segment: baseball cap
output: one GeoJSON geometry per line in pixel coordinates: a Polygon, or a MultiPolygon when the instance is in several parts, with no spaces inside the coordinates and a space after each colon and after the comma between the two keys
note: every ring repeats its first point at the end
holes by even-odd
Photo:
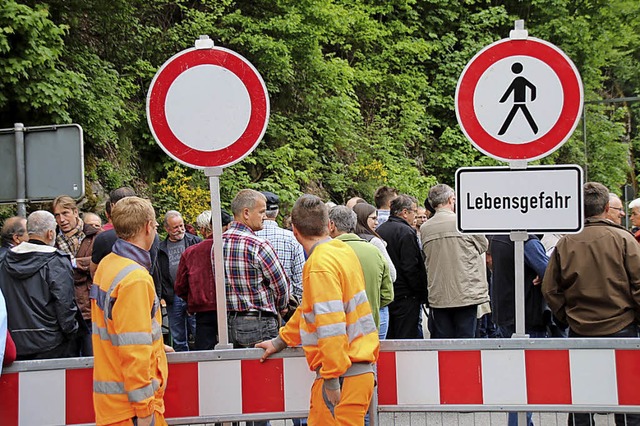
{"type": "Polygon", "coordinates": [[[261,192],[266,198],[266,209],[269,210],[277,210],[279,207],[279,197],[275,194],[271,192],[267,191],[263,191],[261,192]]]}

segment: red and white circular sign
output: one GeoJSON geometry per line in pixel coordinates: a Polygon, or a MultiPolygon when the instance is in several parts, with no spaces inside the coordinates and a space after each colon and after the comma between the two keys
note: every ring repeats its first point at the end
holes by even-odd
{"type": "Polygon", "coordinates": [[[560,147],[571,135],[579,122],[583,105],[583,90],[580,76],[574,64],[559,48],[543,40],[530,37],[523,40],[503,39],[484,48],[465,67],[458,82],[455,98],[456,115],[463,132],[476,148],[487,155],[502,161],[523,160],[529,161],[545,157],[560,147]]]}
{"type": "Polygon", "coordinates": [[[245,58],[233,51],[219,47],[187,49],[175,55],[162,65],[152,80],[147,98],[147,118],[150,129],[156,141],[168,155],[181,163],[193,168],[226,167],[236,163],[251,153],[263,137],[267,127],[270,109],[267,89],[258,71],[245,58]]]}

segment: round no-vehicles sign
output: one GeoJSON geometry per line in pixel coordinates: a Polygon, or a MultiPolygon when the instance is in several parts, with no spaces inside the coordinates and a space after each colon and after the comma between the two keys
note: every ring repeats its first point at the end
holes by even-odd
{"type": "Polygon", "coordinates": [[[178,53],[161,66],[151,83],[147,99],[147,118],[150,129],[156,141],[167,154],[181,163],[194,168],[225,167],[237,163],[253,151],[262,138],[267,128],[270,107],[267,89],[259,73],[247,59],[230,50],[213,46],[209,48],[191,48],[178,53]]]}
{"type": "Polygon", "coordinates": [[[477,149],[489,156],[503,161],[524,160],[530,161],[544,157],[560,147],[572,134],[580,119],[583,103],[583,90],[580,76],[573,62],[557,47],[543,40],[530,37],[523,40],[503,39],[484,48],[465,67],[458,82],[455,103],[458,121],[465,135],[477,149]]]}

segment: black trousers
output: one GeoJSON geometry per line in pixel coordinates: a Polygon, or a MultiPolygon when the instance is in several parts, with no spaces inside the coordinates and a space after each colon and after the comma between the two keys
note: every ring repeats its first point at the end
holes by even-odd
{"type": "Polygon", "coordinates": [[[195,347],[196,350],[213,350],[218,341],[218,330],[217,311],[207,311],[203,312],[196,312],[195,315],[196,324],[195,347]]]}
{"type": "Polygon", "coordinates": [[[420,338],[418,334],[418,324],[421,313],[421,303],[417,298],[411,297],[402,297],[393,301],[389,306],[389,327],[387,335],[387,339],[416,339],[420,338]]]}

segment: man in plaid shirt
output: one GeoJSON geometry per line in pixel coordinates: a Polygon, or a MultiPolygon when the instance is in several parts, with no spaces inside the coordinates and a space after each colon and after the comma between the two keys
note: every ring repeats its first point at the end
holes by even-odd
{"type": "Polygon", "coordinates": [[[302,246],[295,238],[291,230],[279,228],[276,218],[279,212],[279,198],[276,194],[266,191],[261,192],[266,198],[266,216],[262,230],[256,232],[257,235],[265,239],[271,243],[276,253],[284,268],[291,285],[290,292],[300,300],[302,295],[302,272],[305,260],[305,254],[302,246]]]}
{"type": "Polygon", "coordinates": [[[255,231],[261,230],[265,219],[266,203],[265,195],[253,190],[246,189],[240,191],[233,200],[231,204],[234,220],[223,235],[223,246],[228,317],[228,327],[230,340],[234,347],[241,348],[253,347],[257,343],[277,336],[279,325],[278,315],[285,315],[289,298],[289,282],[283,267],[270,243],[264,239],[256,235],[255,231]]]}

